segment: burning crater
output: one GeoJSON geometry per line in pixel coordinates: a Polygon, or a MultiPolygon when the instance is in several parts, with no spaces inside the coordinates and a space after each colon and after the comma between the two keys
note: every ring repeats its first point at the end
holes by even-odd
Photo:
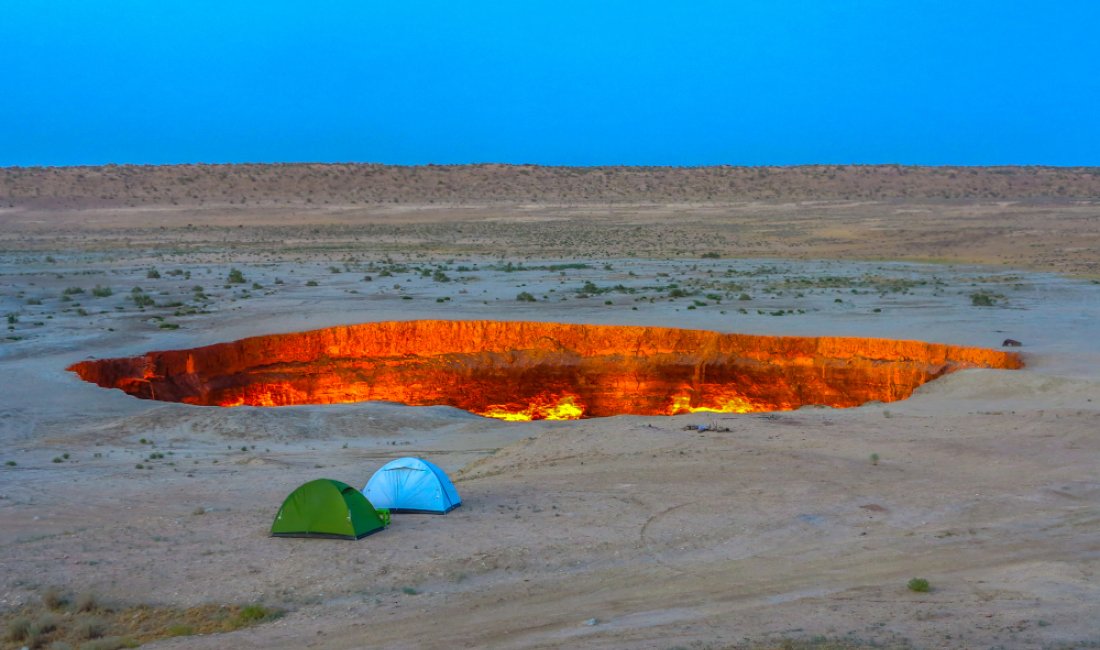
{"type": "Polygon", "coordinates": [[[154,351],[138,357],[83,361],[68,368],[85,380],[142,398],[201,405],[234,406],[271,406],[342,403],[376,400],[415,405],[451,405],[480,415],[511,420],[570,419],[628,414],[663,415],[698,412],[746,412],[791,410],[807,404],[849,408],[873,400],[888,402],[908,398],[916,387],[950,372],[967,368],[1021,368],[1017,353],[921,342],[858,338],[757,336],[671,328],[486,321],[412,321],[373,323],[250,338],[186,350],[154,351]]]}

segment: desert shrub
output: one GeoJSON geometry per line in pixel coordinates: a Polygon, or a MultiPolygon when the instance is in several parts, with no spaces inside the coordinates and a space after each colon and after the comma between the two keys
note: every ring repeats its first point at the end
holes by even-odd
{"type": "MultiPolygon", "coordinates": [[[[49,609],[54,610],[59,609],[68,603],[68,600],[62,591],[56,587],[50,587],[42,595],[42,604],[49,609]]],[[[57,462],[61,462],[59,459],[57,462]]]]}
{"type": "Polygon", "coordinates": [[[76,636],[81,639],[97,639],[103,637],[107,630],[107,623],[98,617],[83,617],[74,624],[73,631],[76,636]]]}
{"type": "Polygon", "coordinates": [[[907,584],[908,589],[914,592],[924,593],[930,591],[930,584],[927,579],[919,578],[912,578],[907,584]]]}
{"type": "Polygon", "coordinates": [[[525,291],[518,294],[517,293],[516,300],[522,302],[536,302],[536,298],[530,293],[525,291]]]}
{"type": "Polygon", "coordinates": [[[161,276],[159,272],[155,269],[150,269],[147,273],[146,277],[149,279],[159,279],[161,276]]]}
{"type": "Polygon", "coordinates": [[[229,272],[227,276],[227,282],[231,284],[244,284],[246,280],[242,272],[238,269],[232,268],[229,272]]]}
{"type": "Polygon", "coordinates": [[[29,633],[31,625],[30,620],[24,617],[18,617],[9,621],[7,625],[6,636],[7,640],[16,642],[25,640],[29,633]]]}
{"type": "Polygon", "coordinates": [[[996,302],[996,298],[988,293],[981,292],[977,292],[970,295],[972,306],[995,306],[996,302]]]}
{"type": "Polygon", "coordinates": [[[308,286],[313,287],[318,286],[318,282],[315,280],[310,280],[306,282],[306,286],[308,286]]]}
{"type": "Polygon", "coordinates": [[[267,609],[261,605],[254,604],[245,607],[238,613],[238,618],[243,621],[256,621],[261,620],[268,615],[267,609]]]}
{"type": "Polygon", "coordinates": [[[140,308],[155,306],[155,302],[153,298],[140,291],[132,292],[131,298],[135,305],[140,308]]]}
{"type": "Polygon", "coordinates": [[[90,612],[98,609],[99,605],[98,601],[94,594],[88,593],[83,593],[76,598],[74,602],[74,609],[79,612],[90,612]]]}
{"type": "Polygon", "coordinates": [[[244,607],[240,610],[232,623],[233,627],[243,627],[278,618],[284,613],[282,611],[274,608],[269,608],[259,604],[252,604],[244,607]]]}
{"type": "Polygon", "coordinates": [[[47,638],[47,636],[58,628],[58,620],[56,616],[51,613],[45,613],[37,618],[29,627],[25,639],[26,645],[32,648],[42,647],[47,638]]]}

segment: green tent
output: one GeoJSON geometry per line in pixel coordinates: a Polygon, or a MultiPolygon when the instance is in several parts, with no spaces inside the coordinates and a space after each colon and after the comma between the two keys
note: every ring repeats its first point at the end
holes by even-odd
{"type": "Polygon", "coordinates": [[[288,496],[282,505],[272,525],[271,535],[285,537],[315,537],[349,539],[358,539],[383,529],[384,525],[378,513],[368,500],[356,489],[344,483],[329,479],[317,479],[301,485],[288,496]]]}

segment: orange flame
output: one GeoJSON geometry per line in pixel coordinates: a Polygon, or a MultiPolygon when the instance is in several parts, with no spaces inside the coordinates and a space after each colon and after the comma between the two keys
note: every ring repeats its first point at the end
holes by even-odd
{"type": "Polygon", "coordinates": [[[754,404],[743,396],[736,394],[718,395],[709,397],[700,404],[693,404],[692,395],[685,393],[673,395],[667,413],[671,415],[706,412],[719,413],[744,413],[773,410],[787,410],[782,408],[768,407],[761,407],[754,404]]]}
{"type": "Polygon", "coordinates": [[[571,420],[580,419],[584,414],[584,407],[576,404],[577,396],[567,395],[556,398],[537,397],[525,406],[505,405],[491,405],[483,411],[478,411],[477,415],[510,421],[553,420],[571,420]]]}

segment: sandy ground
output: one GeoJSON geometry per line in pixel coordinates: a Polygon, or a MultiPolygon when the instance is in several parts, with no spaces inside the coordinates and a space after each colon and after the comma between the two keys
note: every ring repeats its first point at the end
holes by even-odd
{"type": "MultiPolygon", "coordinates": [[[[1098,262],[1088,206],[1070,206],[1056,227],[1031,226],[1042,251],[1078,277],[1039,272],[1045,262],[1011,263],[1023,218],[978,205],[952,232],[948,213],[934,213],[938,227],[913,225],[948,242],[988,231],[970,246],[998,266],[968,265],[960,254],[938,264],[866,261],[868,257],[931,258],[931,244],[915,238],[911,255],[866,255],[873,240],[840,232],[854,225],[804,218],[813,226],[771,234],[760,211],[732,207],[716,220],[716,232],[740,228],[736,242],[765,241],[761,254],[707,259],[706,229],[675,221],[678,240],[659,239],[660,210],[595,223],[578,236],[578,220],[523,210],[487,213],[387,209],[384,220],[324,212],[236,223],[239,215],[196,212],[188,223],[150,220],[150,211],[45,215],[7,210],[0,266],[0,311],[10,316],[0,354],[0,608],[17,608],[53,585],[127,603],[180,604],[261,602],[288,608],[285,618],[237,633],[159,641],[152,648],[718,647],[821,636],[939,648],[1048,648],[1099,644],[1100,546],[1100,417],[1100,286],[1088,275],[1098,262]],[[768,414],[609,418],[569,422],[504,423],[443,407],[417,408],[375,403],[318,407],[217,409],[144,401],[82,382],[63,369],[72,362],[348,323],[413,318],[480,318],[658,325],[753,333],[874,336],[995,347],[1006,337],[1024,341],[1024,371],[966,371],[929,384],[905,402],[768,414]],[[271,539],[267,530],[283,497],[305,480],[324,476],[359,485],[388,460],[405,454],[428,457],[453,475],[465,505],[445,517],[398,515],[388,530],[357,542],[271,539]],[[584,283],[625,289],[580,298],[584,283]],[[908,579],[928,578],[932,592],[909,592],[908,579]],[[157,304],[140,310],[132,297],[137,287],[157,304]],[[225,285],[231,267],[243,271],[247,284],[225,285]],[[672,283],[695,295],[669,299],[672,283]],[[974,306],[974,294],[988,295],[994,306],[974,306]],[[514,300],[522,290],[539,298],[534,304],[514,300]],[[708,423],[730,431],[684,430],[708,423]]],[[[804,219],[790,205],[780,210],[787,222],[804,219]]]]}

